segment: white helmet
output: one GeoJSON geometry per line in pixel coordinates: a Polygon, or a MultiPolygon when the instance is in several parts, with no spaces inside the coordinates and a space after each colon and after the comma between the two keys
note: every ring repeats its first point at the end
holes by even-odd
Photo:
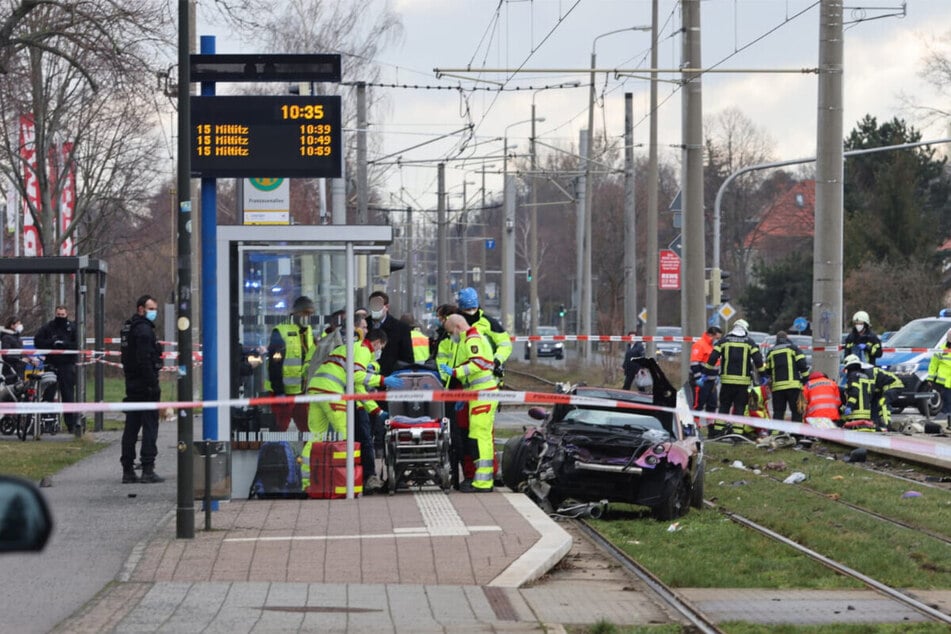
{"type": "Polygon", "coordinates": [[[870,324],[870,319],[868,313],[865,311],[858,311],[853,315],[852,322],[857,323],[862,322],[860,323],[870,324]]]}
{"type": "Polygon", "coordinates": [[[846,368],[850,366],[855,365],[861,366],[862,362],[859,357],[853,354],[849,354],[851,355],[846,356],[843,362],[843,364],[846,368]]]}
{"type": "Polygon", "coordinates": [[[749,324],[746,320],[741,318],[737,320],[734,324],[734,326],[742,328],[747,331],[749,330],[749,324]]]}

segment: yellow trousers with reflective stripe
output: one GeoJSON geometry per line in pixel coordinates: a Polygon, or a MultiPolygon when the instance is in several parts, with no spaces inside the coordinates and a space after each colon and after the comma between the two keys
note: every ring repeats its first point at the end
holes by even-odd
{"type": "Polygon", "coordinates": [[[473,482],[473,488],[492,489],[494,482],[494,457],[493,434],[495,413],[498,405],[498,401],[471,401],[468,408],[469,424],[469,438],[474,441],[477,447],[477,455],[475,459],[475,474],[473,482]]]}
{"type": "Polygon", "coordinates": [[[312,437],[304,446],[302,453],[302,488],[306,491],[310,484],[310,456],[313,442],[320,442],[325,440],[331,426],[337,434],[339,440],[346,440],[346,401],[317,401],[309,404],[308,426],[312,437]]]}

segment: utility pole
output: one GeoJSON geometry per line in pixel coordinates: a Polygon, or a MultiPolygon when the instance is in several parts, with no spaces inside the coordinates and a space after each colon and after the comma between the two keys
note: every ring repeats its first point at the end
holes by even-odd
{"type": "MultiPolygon", "coordinates": [[[[190,31],[192,3],[188,0],[179,0],[178,64],[179,80],[177,99],[178,104],[178,158],[177,179],[178,201],[177,247],[178,259],[176,307],[177,311],[179,366],[177,389],[178,401],[185,402],[193,400],[192,323],[191,262],[192,257],[191,232],[192,219],[190,141],[191,137],[190,108],[191,83],[190,78],[190,31]]],[[[194,539],[194,503],[193,476],[194,409],[184,408],[178,410],[176,538],[194,539]]]]}
{"type": "Polygon", "coordinates": [[[817,133],[816,194],[812,325],[814,346],[826,348],[814,353],[814,369],[823,372],[828,376],[836,376],[838,372],[838,345],[842,326],[843,224],[843,119],[842,91],[844,50],[843,35],[843,4],[841,0],[820,0],[820,24],[817,133]]]}
{"type": "Polygon", "coordinates": [[[449,272],[447,264],[447,215],[445,203],[446,199],[445,190],[445,163],[439,163],[437,170],[437,275],[438,279],[437,286],[437,305],[448,303],[450,295],[449,282],[449,272]]]}
{"type": "MultiPolygon", "coordinates": [[[[528,267],[530,274],[529,286],[530,304],[530,322],[529,335],[538,335],[539,316],[540,310],[538,292],[538,277],[539,273],[538,258],[538,233],[536,149],[535,139],[536,135],[536,121],[535,104],[533,100],[531,112],[531,137],[530,141],[531,171],[530,240],[530,254],[528,267]]],[[[537,361],[538,344],[530,347],[530,363],[534,365],[537,361]]]]}
{"type": "Polygon", "coordinates": [[[406,296],[404,300],[404,306],[408,307],[407,311],[417,317],[414,293],[414,279],[416,271],[415,259],[414,236],[412,207],[406,207],[405,238],[405,245],[406,263],[405,280],[406,296]]]}
{"type": "Polygon", "coordinates": [[[357,145],[356,149],[357,189],[357,214],[356,219],[358,225],[366,225],[368,221],[368,192],[367,139],[367,115],[366,92],[367,87],[365,82],[360,81],[356,83],[357,95],[357,145]]]}
{"type": "Polygon", "coordinates": [[[625,96],[625,186],[624,211],[624,320],[625,334],[636,329],[638,319],[637,312],[636,240],[635,185],[633,146],[633,94],[628,92],[625,96]]]}
{"type": "MultiPolygon", "coordinates": [[[[705,237],[703,206],[703,158],[701,74],[697,72],[683,72],[682,114],[683,138],[683,171],[682,184],[684,216],[683,229],[684,254],[681,286],[682,326],[684,335],[697,336],[705,330],[706,304],[704,289],[705,237]]],[[[700,0],[682,0],[683,46],[682,63],[685,68],[701,69],[700,10],[700,0]]],[[[683,346],[681,379],[686,382],[689,372],[690,346],[683,346]]]]}
{"type": "MultiPolygon", "coordinates": [[[[647,236],[646,273],[647,284],[646,295],[647,317],[644,335],[656,336],[658,302],[658,269],[659,265],[658,234],[658,156],[657,143],[658,139],[657,110],[658,106],[657,83],[657,71],[651,70],[650,77],[649,150],[648,161],[647,188],[647,236]]],[[[658,0],[652,0],[651,45],[651,68],[656,70],[658,63],[658,0]]],[[[650,341],[647,345],[648,356],[653,357],[656,345],[650,341]]]]}
{"type": "MultiPolygon", "coordinates": [[[[575,321],[575,334],[588,334],[581,328],[582,320],[582,286],[584,282],[585,243],[587,235],[584,229],[586,216],[585,207],[587,184],[586,176],[582,173],[578,176],[576,192],[577,202],[576,237],[576,286],[574,295],[575,321]]],[[[586,158],[588,154],[587,135],[587,130],[581,130],[579,134],[579,155],[586,158]]],[[[584,355],[585,347],[579,341],[579,347],[584,355]]]]}

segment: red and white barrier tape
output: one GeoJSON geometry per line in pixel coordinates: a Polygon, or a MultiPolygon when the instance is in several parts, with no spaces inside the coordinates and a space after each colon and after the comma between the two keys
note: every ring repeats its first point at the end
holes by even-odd
{"type": "Polygon", "coordinates": [[[951,460],[951,445],[897,435],[816,427],[806,424],[727,414],[722,414],[563,394],[498,391],[478,392],[466,390],[408,390],[359,394],[311,394],[299,396],[266,397],[201,401],[94,403],[0,403],[0,415],[44,413],[56,413],[124,411],[144,411],[172,409],[216,408],[347,400],[351,401],[374,400],[395,402],[414,401],[454,402],[459,401],[496,401],[502,403],[583,405],[673,412],[702,419],[705,426],[715,420],[792,434],[815,437],[831,441],[874,448],[886,448],[951,460]]]}

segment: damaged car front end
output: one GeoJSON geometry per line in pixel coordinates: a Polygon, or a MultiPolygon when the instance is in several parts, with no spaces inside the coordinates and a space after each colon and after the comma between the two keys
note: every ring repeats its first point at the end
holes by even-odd
{"type": "Polygon", "coordinates": [[[654,360],[647,359],[653,381],[653,393],[647,394],[612,388],[577,386],[568,391],[568,402],[556,404],[550,411],[534,408],[528,414],[542,421],[541,425],[528,427],[523,435],[512,438],[506,444],[501,463],[503,480],[509,488],[526,493],[548,512],[556,512],[568,499],[580,502],[621,502],[649,507],[654,517],[660,520],[674,519],[686,513],[691,505],[700,507],[703,497],[703,460],[702,443],[684,402],[678,406],[678,395],[654,360]]]}

